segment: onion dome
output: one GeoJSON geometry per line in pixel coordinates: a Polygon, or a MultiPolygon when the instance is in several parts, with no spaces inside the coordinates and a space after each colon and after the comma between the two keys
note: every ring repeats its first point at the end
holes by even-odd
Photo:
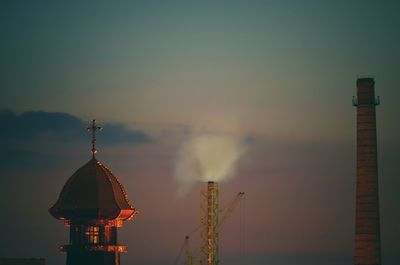
{"type": "Polygon", "coordinates": [[[55,218],[63,220],[115,220],[122,221],[131,219],[137,212],[130,203],[122,185],[114,174],[103,164],[95,158],[96,151],[95,144],[95,131],[100,129],[93,119],[93,125],[89,129],[93,130],[92,151],[92,159],[76,171],[68,180],[64,186],[57,201],[54,206],[48,210],[55,218]]]}

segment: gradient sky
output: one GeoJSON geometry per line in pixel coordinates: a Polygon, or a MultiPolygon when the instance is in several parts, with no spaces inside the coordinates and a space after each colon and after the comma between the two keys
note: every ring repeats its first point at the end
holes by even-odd
{"type": "MultiPolygon", "coordinates": [[[[184,235],[197,225],[199,216],[198,187],[183,199],[176,196],[177,186],[173,178],[176,155],[181,142],[192,132],[223,132],[248,138],[249,151],[239,163],[236,178],[221,185],[221,202],[228,202],[239,191],[246,191],[246,259],[242,264],[300,265],[305,264],[338,265],[351,264],[353,249],[355,162],[355,111],[350,102],[356,92],[355,83],[358,76],[374,76],[376,81],[376,93],[382,99],[378,111],[378,124],[383,260],[386,265],[397,265],[399,258],[400,218],[398,173],[400,140],[399,106],[400,18],[398,1],[235,1],[147,1],[68,1],[1,1],[0,6],[0,127],[1,200],[3,229],[0,256],[13,257],[45,257],[49,264],[62,264],[66,256],[57,252],[57,245],[67,243],[67,230],[47,213],[68,177],[89,159],[90,137],[79,131],[94,115],[105,128],[99,137],[99,158],[117,174],[135,205],[142,212],[134,222],[125,224],[121,231],[121,242],[129,245],[129,252],[123,255],[122,264],[172,264],[180,248],[184,235]]],[[[221,263],[240,264],[236,256],[239,246],[237,232],[239,213],[235,212],[221,236],[221,263]]]]}

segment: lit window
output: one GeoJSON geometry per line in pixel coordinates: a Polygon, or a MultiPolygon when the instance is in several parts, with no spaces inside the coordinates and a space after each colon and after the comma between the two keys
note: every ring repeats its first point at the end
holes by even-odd
{"type": "Polygon", "coordinates": [[[85,228],[85,232],[87,243],[94,244],[98,244],[99,242],[99,227],[94,226],[90,226],[85,228]]]}

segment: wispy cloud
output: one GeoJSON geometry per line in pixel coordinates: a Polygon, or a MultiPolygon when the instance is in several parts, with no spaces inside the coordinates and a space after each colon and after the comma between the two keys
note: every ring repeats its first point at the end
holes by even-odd
{"type": "MultiPolygon", "coordinates": [[[[11,169],[15,168],[46,164],[60,160],[60,156],[53,155],[61,149],[65,144],[74,144],[86,142],[89,144],[90,136],[85,130],[88,123],[77,117],[67,113],[38,111],[29,111],[17,114],[11,110],[0,110],[0,122],[1,126],[0,135],[0,167],[3,169],[11,169]]],[[[115,123],[106,123],[101,124],[105,129],[98,136],[98,140],[103,145],[137,144],[146,143],[153,141],[149,135],[140,130],[133,130],[126,128],[123,124],[115,123]]]]}
{"type": "MultiPolygon", "coordinates": [[[[18,115],[11,110],[0,110],[0,122],[2,125],[2,130],[0,130],[0,141],[19,141],[28,142],[35,141],[39,138],[47,137],[53,140],[64,142],[74,142],[87,140],[88,136],[84,129],[88,123],[77,117],[67,113],[57,112],[33,111],[24,112],[18,115]]],[[[99,136],[103,144],[136,143],[147,143],[152,141],[151,137],[144,132],[139,130],[133,130],[126,128],[123,124],[117,123],[106,123],[101,125],[106,128],[99,136]]]]}

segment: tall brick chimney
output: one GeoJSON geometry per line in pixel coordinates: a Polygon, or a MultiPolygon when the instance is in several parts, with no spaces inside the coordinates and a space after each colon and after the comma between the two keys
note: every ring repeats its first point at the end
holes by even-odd
{"type": "Polygon", "coordinates": [[[355,240],[355,254],[354,265],[381,265],[380,229],[379,198],[378,179],[377,144],[376,121],[376,115],[375,106],[379,104],[379,98],[375,98],[374,86],[375,82],[373,78],[359,78],[357,81],[357,97],[353,99],[353,105],[357,107],[357,146],[356,201],[355,240]]]}

